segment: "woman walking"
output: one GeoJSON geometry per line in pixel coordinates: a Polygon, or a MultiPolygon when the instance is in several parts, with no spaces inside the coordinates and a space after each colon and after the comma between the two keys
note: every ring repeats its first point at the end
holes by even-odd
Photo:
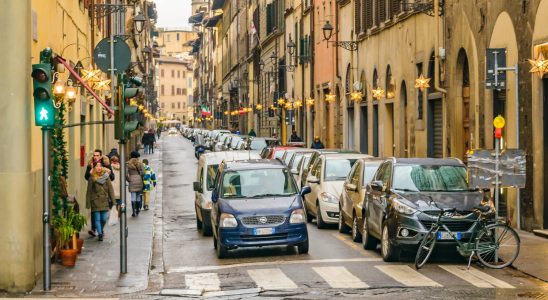
{"type": "Polygon", "coordinates": [[[115,198],[114,192],[111,181],[109,177],[109,173],[106,168],[103,167],[101,162],[94,162],[93,168],[90,174],[90,179],[89,177],[86,198],[86,204],[91,208],[92,214],[92,220],[98,235],[98,241],[103,241],[104,227],[107,221],[109,208],[109,201],[113,201],[115,198]]]}
{"type": "Polygon", "coordinates": [[[138,151],[133,151],[130,155],[131,159],[127,162],[126,167],[126,179],[128,182],[128,188],[131,196],[132,210],[132,217],[138,216],[140,211],[141,203],[141,195],[143,191],[144,185],[144,169],[143,165],[139,160],[140,155],[138,151]]]}

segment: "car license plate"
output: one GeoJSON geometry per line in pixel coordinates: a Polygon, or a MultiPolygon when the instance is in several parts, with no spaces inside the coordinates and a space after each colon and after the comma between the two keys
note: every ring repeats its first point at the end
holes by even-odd
{"type": "Polygon", "coordinates": [[[270,235],[274,233],[274,228],[254,228],[253,232],[255,236],[256,235],[270,235]]]}
{"type": "MultiPolygon", "coordinates": [[[[453,239],[453,236],[448,232],[443,231],[439,231],[437,235],[437,240],[448,240],[453,239]]],[[[456,236],[457,240],[460,240],[461,238],[461,233],[459,232],[453,232],[453,235],[456,236]]]]}

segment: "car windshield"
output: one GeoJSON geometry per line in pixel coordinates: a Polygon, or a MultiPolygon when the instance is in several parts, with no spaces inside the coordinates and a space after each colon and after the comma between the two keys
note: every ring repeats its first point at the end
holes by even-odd
{"type": "Polygon", "coordinates": [[[216,175],[216,173],[218,169],[218,165],[217,164],[215,165],[208,165],[207,170],[207,190],[211,191],[212,190],[214,189],[214,183],[216,175]]]}
{"type": "Polygon", "coordinates": [[[261,139],[257,140],[253,139],[250,144],[250,150],[261,150],[266,147],[267,147],[267,145],[266,141],[261,139]]]}
{"type": "Polygon", "coordinates": [[[303,155],[298,153],[293,156],[294,157],[288,166],[291,170],[291,168],[296,168],[299,164],[303,157],[303,155]]]}
{"type": "Polygon", "coordinates": [[[288,151],[285,157],[284,162],[285,165],[288,165],[291,159],[295,153],[296,152],[290,151],[288,151]]]}
{"type": "Polygon", "coordinates": [[[326,159],[325,174],[325,181],[330,181],[345,180],[352,167],[356,160],[357,159],[326,159]]]}
{"type": "Polygon", "coordinates": [[[464,191],[468,190],[466,168],[461,166],[427,165],[402,165],[395,167],[393,188],[397,190],[412,191],[432,191],[439,192],[464,191]]]}
{"type": "Polygon", "coordinates": [[[381,163],[377,164],[365,164],[365,166],[363,172],[363,185],[364,187],[369,183],[371,182],[374,176],[374,175],[378,168],[380,164],[381,163]]]}
{"type": "Polygon", "coordinates": [[[266,168],[268,169],[247,170],[229,171],[224,174],[222,182],[222,198],[258,198],[280,196],[290,196],[296,194],[297,190],[293,180],[287,169],[277,168],[266,168]]]}
{"type": "Polygon", "coordinates": [[[276,151],[274,155],[274,159],[281,159],[286,151],[287,150],[278,150],[280,151],[276,151]]]}

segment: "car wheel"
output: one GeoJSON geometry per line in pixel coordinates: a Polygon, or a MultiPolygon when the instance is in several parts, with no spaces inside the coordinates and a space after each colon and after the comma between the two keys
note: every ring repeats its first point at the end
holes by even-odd
{"type": "Polygon", "coordinates": [[[196,226],[198,230],[202,229],[203,224],[202,221],[201,222],[198,216],[197,210],[195,208],[196,218],[196,226]]]}
{"type": "Polygon", "coordinates": [[[317,205],[316,217],[317,227],[318,229],[322,229],[326,228],[327,225],[323,220],[319,203],[317,205]]]}
{"type": "MultiPolygon", "coordinates": [[[[211,236],[212,234],[212,230],[211,223],[209,224],[204,223],[206,222],[202,222],[202,235],[205,236],[211,236]]],[[[204,212],[202,209],[202,217],[204,216],[204,212]]]]}
{"type": "Polygon", "coordinates": [[[362,238],[362,236],[360,232],[359,231],[358,224],[358,220],[354,212],[353,216],[352,229],[351,231],[352,239],[355,242],[360,242],[362,238]]]}
{"type": "Polygon", "coordinates": [[[381,238],[381,255],[384,261],[387,262],[391,262],[399,260],[400,249],[390,243],[389,236],[388,225],[385,223],[383,226],[381,238]]]}
{"type": "Polygon", "coordinates": [[[372,250],[376,249],[376,248],[378,241],[373,237],[369,234],[368,226],[368,222],[364,214],[364,218],[362,228],[362,245],[364,249],[368,250],[372,250]]]}
{"type": "Polygon", "coordinates": [[[346,224],[344,220],[343,212],[341,208],[339,206],[339,210],[338,227],[338,231],[341,233],[348,233],[350,229],[346,224]]]}
{"type": "Polygon", "coordinates": [[[309,251],[309,243],[308,238],[306,241],[302,243],[297,245],[299,255],[300,254],[307,254],[309,251]]]}
{"type": "Polygon", "coordinates": [[[314,217],[309,213],[309,209],[307,207],[305,203],[305,210],[307,222],[310,223],[312,222],[314,217]]]}
{"type": "Polygon", "coordinates": [[[218,237],[218,239],[216,241],[216,247],[217,245],[216,249],[215,247],[217,256],[219,259],[222,259],[226,257],[228,253],[228,249],[220,242],[220,237],[218,237]]]}

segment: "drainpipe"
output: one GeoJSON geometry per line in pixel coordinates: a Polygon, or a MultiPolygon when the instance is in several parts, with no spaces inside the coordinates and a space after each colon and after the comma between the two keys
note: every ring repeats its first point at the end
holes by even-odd
{"type": "Polygon", "coordinates": [[[435,73],[434,87],[436,91],[440,92],[445,95],[446,93],[447,95],[447,90],[442,88],[441,89],[440,82],[439,70],[440,62],[439,52],[440,36],[439,29],[440,21],[439,10],[440,12],[439,1],[441,0],[435,0],[434,3],[434,11],[436,31],[435,46],[435,73]]]}
{"type": "MultiPolygon", "coordinates": [[[[335,64],[336,76],[338,80],[337,82],[340,83],[342,82],[342,79],[339,68],[339,48],[341,47],[336,46],[335,49],[335,64]]],[[[339,42],[339,11],[337,8],[338,3],[335,3],[335,19],[336,23],[335,28],[337,29],[336,32],[336,42],[339,42]]],[[[340,112],[341,110],[340,103],[335,103],[335,105],[339,105],[339,109],[334,109],[334,114],[339,114],[334,116],[334,120],[338,120],[337,124],[334,124],[336,129],[342,120],[340,120],[340,112]]],[[[334,142],[339,143],[341,143],[336,145],[336,147],[341,147],[342,149],[342,141],[341,141],[335,137],[335,131],[333,136],[334,142]]],[[[340,89],[339,91],[339,95],[341,95],[340,89]]]]}

